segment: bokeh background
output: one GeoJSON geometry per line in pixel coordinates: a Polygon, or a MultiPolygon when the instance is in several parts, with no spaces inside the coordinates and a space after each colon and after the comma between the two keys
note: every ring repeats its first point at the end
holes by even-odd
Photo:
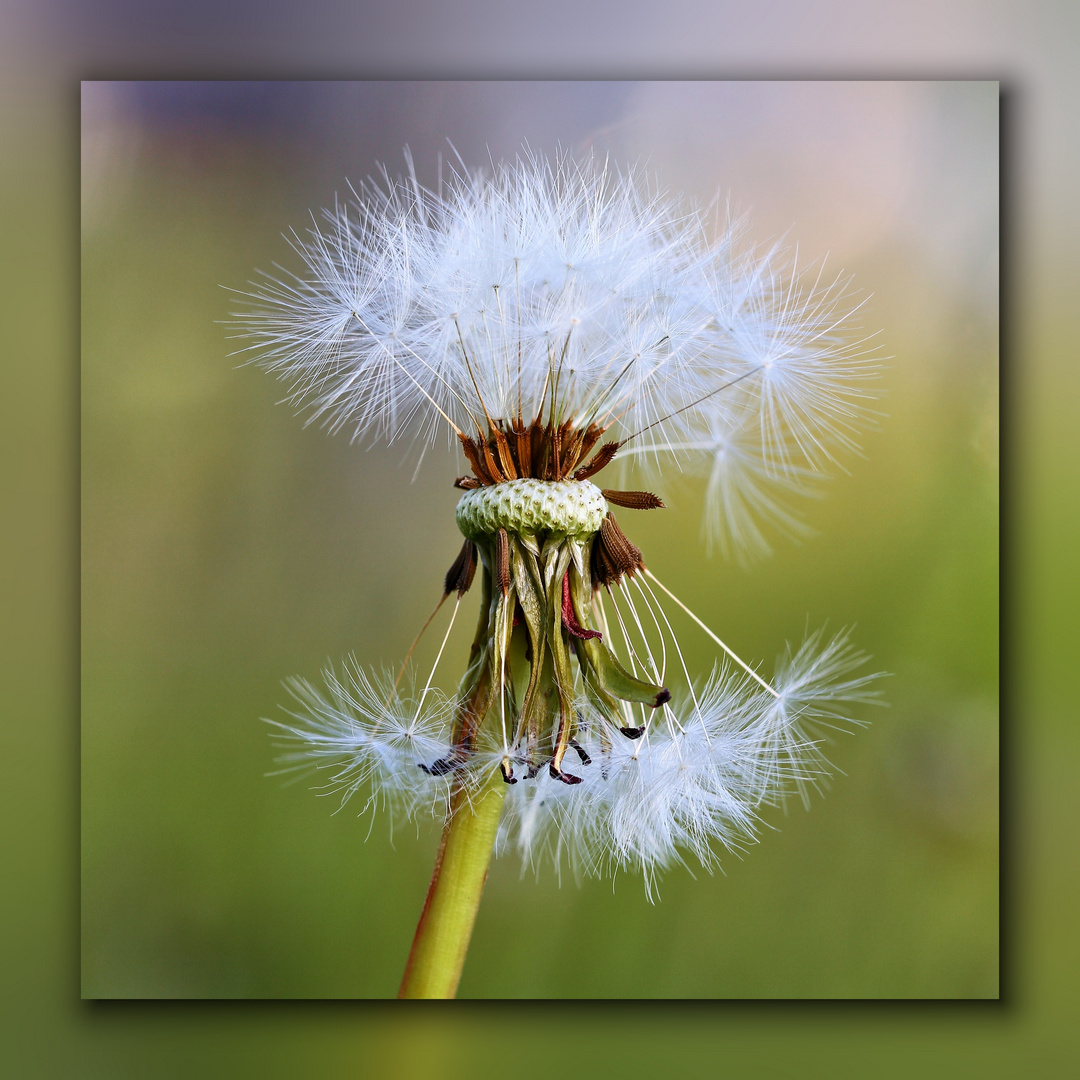
{"type": "MultiPolygon", "coordinates": [[[[454,459],[430,453],[414,480],[415,454],[330,438],[278,405],[282,386],[231,357],[226,319],[256,268],[299,267],[283,236],[384,163],[397,173],[407,143],[422,181],[433,183],[451,144],[469,165],[560,147],[644,164],[666,186],[705,203],[718,192],[751,213],[760,241],[786,236],[805,260],[823,256],[869,297],[862,316],[887,359],[879,426],[806,512],[814,534],[744,568],[707,554],[700,537],[701,486],[674,475],[661,493],[672,509],[632,525],[652,567],[742,654],[767,662],[807,627],[850,625],[886,681],[887,708],[860,711],[871,726],[837,738],[829,753],[838,770],[826,797],[767,814],[763,841],[713,875],[670,870],[652,906],[637,878],[558,882],[548,867],[537,878],[506,857],[493,865],[459,994],[487,998],[994,998],[999,994],[998,759],[999,85],[995,82],[334,82],[88,82],[82,85],[82,597],[81,990],[86,998],[362,998],[394,995],[431,871],[438,831],[358,816],[362,799],[346,806],[273,776],[273,744],[262,718],[280,715],[285,675],[311,676],[351,651],[369,665],[390,665],[406,651],[456,553],[454,459]]],[[[684,631],[692,668],[711,666],[709,642],[684,631]]],[[[443,669],[456,673],[467,650],[471,614],[443,669]]]]}
{"type": "Polygon", "coordinates": [[[1080,163],[1076,124],[1080,6],[1053,0],[780,1],[755,6],[729,1],[551,0],[540,19],[534,6],[479,0],[400,0],[394,5],[317,0],[295,7],[240,0],[139,5],[120,0],[11,0],[0,8],[0,214],[6,246],[0,272],[6,392],[0,396],[0,457],[8,527],[0,532],[6,620],[0,621],[5,751],[0,757],[0,824],[5,872],[0,875],[0,1021],[7,1071],[26,1076],[303,1076],[472,1077],[514,1071],[709,1076],[722,1072],[787,1077],[1068,1075],[1078,1056],[1080,848],[1076,842],[1080,750],[1077,606],[1080,590],[1078,487],[1080,368],[1076,365],[1080,163]],[[1002,997],[998,1002],[858,1005],[753,1003],[508,1005],[460,1002],[452,1008],[357,1002],[101,1002],[80,1000],[79,257],[80,79],[170,77],[214,78],[625,77],[651,78],[1001,78],[1003,119],[1002,402],[1002,997]]]}

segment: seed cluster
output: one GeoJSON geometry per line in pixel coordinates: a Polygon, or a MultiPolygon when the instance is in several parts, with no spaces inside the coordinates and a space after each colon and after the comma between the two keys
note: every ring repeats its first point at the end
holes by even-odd
{"type": "Polygon", "coordinates": [[[532,478],[545,481],[586,480],[612,461],[621,444],[615,440],[604,443],[589,462],[583,464],[607,428],[594,423],[579,428],[572,420],[561,424],[534,419],[528,426],[519,418],[512,421],[489,419],[489,433],[486,437],[479,431],[475,439],[459,431],[459,439],[475,476],[459,478],[457,486],[467,488],[497,484],[521,478],[532,478]]]}

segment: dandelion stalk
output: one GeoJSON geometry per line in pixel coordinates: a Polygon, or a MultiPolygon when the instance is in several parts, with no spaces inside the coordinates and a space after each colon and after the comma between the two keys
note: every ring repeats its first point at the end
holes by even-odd
{"type": "Polygon", "coordinates": [[[786,497],[805,493],[840,452],[854,450],[878,365],[854,330],[847,284],[745,243],[743,222],[732,221],[711,241],[702,214],[603,166],[528,156],[487,176],[462,174],[437,194],[423,190],[414,177],[385,190],[369,186],[295,244],[307,273],[259,285],[235,323],[255,361],[292,384],[289,399],[332,430],[430,442],[443,430],[468,462],[455,517],[464,542],[425,630],[454,592],[453,614],[419,695],[403,675],[370,676],[355,660],[324,674],[324,688],[294,679],[295,712],[276,725],[286,744],[285,767],[321,766],[346,800],[359,791],[405,815],[442,815],[443,840],[400,990],[401,997],[450,997],[456,992],[492,853],[515,849],[527,866],[546,856],[583,874],[637,868],[650,895],[657,872],[689,856],[712,866],[717,847],[740,848],[755,837],[762,809],[818,785],[827,770],[823,731],[851,721],[852,704],[874,700],[873,675],[854,674],[865,658],[841,635],[815,633],[780,657],[770,679],[740,657],[652,572],[614,514],[662,509],[664,501],[648,490],[596,486],[594,479],[617,460],[662,480],[665,461],[707,476],[707,525],[725,553],[766,547],[765,530],[797,531],[786,497]],[[454,693],[445,692],[437,673],[459,609],[479,570],[479,614],[469,661],[454,693]],[[712,671],[693,676],[662,601],[669,601],[719,649],[712,671]],[[669,658],[681,685],[669,688],[669,658]]]}
{"type": "Polygon", "coordinates": [[[494,847],[506,787],[494,773],[487,786],[472,797],[464,788],[459,788],[452,800],[443,833],[432,878],[399,991],[398,998],[454,998],[459,982],[494,847]]]}

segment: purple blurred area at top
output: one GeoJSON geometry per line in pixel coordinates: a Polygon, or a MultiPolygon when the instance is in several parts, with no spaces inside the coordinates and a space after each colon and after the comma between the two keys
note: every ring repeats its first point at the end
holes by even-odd
{"type": "Polygon", "coordinates": [[[443,163],[459,157],[470,169],[517,156],[525,147],[549,154],[560,148],[572,151],[589,148],[597,134],[620,122],[635,85],[617,82],[371,81],[142,81],[84,84],[84,121],[107,99],[143,132],[161,143],[203,148],[214,155],[229,147],[260,146],[274,156],[274,172],[299,176],[315,190],[330,193],[345,177],[358,182],[385,164],[392,176],[404,169],[403,147],[411,151],[420,183],[435,186],[443,163]]]}
{"type": "Polygon", "coordinates": [[[149,126],[211,126],[223,130],[256,135],[303,129],[317,110],[320,98],[325,94],[325,84],[309,82],[179,81],[141,81],[126,84],[131,106],[143,123],[149,126]]]}

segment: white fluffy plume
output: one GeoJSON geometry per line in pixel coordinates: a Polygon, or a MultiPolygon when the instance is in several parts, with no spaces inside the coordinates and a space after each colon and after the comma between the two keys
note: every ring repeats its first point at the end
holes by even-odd
{"type": "Polygon", "coordinates": [[[735,549],[763,546],[758,520],[790,530],[791,515],[777,496],[803,490],[805,475],[827,468],[839,453],[855,451],[879,364],[852,320],[857,308],[844,277],[826,277],[821,264],[804,268],[777,246],[758,251],[746,239],[746,222],[682,204],[649,186],[643,177],[593,161],[527,155],[488,174],[458,172],[438,193],[425,190],[413,178],[365,185],[291,242],[304,263],[301,274],[270,276],[246,295],[251,305],[233,316],[242,351],[289,384],[291,402],[331,429],[392,440],[406,434],[472,431],[486,418],[534,417],[554,388],[563,418],[610,425],[610,437],[631,441],[624,450],[660,467],[671,453],[710,478],[709,533],[735,549]],[[746,456],[724,451],[738,444],[756,459],[749,469],[746,456]]]}

